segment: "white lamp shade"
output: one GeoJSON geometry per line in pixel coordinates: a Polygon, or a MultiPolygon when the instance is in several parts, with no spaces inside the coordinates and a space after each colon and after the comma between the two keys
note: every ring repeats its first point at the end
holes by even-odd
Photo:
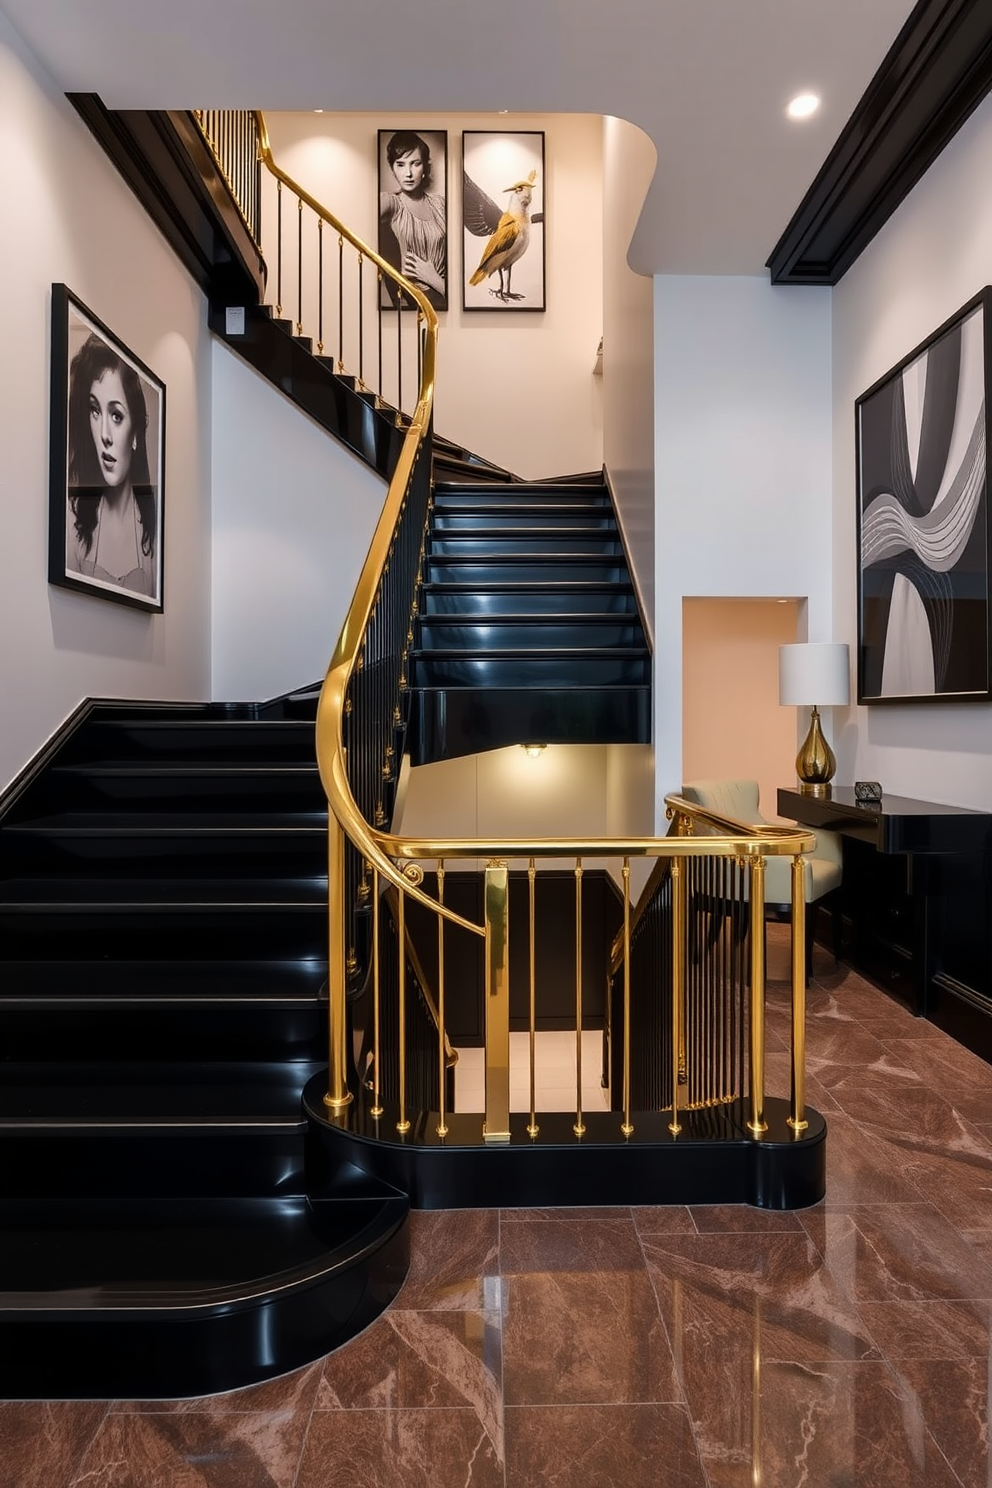
{"type": "Polygon", "coordinates": [[[849,701],[849,646],[843,643],[803,643],[786,645],[779,647],[779,697],[781,705],[810,706],[846,705],[849,701]]]}

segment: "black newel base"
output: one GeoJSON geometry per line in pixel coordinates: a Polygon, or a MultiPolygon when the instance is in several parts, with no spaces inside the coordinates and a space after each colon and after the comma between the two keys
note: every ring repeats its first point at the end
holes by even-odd
{"type": "Polygon", "coordinates": [[[619,1132],[620,1116],[614,1112],[585,1113],[586,1134],[576,1137],[571,1113],[538,1113],[539,1133],[534,1139],[527,1134],[528,1115],[512,1115],[510,1143],[484,1144],[479,1114],[449,1115],[446,1138],[437,1137],[437,1112],[407,1112],[412,1128],[403,1136],[396,1132],[397,1109],[389,1106],[377,1121],[369,1114],[364,1094],[334,1120],[323,1103],[327,1076],[317,1074],[304,1089],[304,1109],[309,1123],[306,1163],[307,1188],[313,1198],[333,1185],[343,1163],[407,1196],[414,1209],[742,1203],[770,1209],[794,1209],[816,1204],[825,1193],[826,1122],[816,1110],[807,1110],[808,1129],[795,1135],[787,1124],[788,1102],[770,1098],[766,1104],[767,1132],[759,1141],[748,1132],[742,1103],[681,1114],[682,1132],[676,1137],[668,1130],[669,1113],[633,1112],[634,1133],[625,1140],[619,1132]]]}

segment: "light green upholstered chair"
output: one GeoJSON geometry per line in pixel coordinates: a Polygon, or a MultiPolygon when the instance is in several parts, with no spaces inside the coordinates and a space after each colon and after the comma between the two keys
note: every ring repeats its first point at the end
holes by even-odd
{"type": "MultiPolygon", "coordinates": [[[[818,830],[815,850],[805,858],[806,966],[807,983],[811,973],[813,940],[816,912],[825,899],[840,887],[842,876],[841,843],[836,833],[818,830]]],[[[752,825],[768,825],[760,811],[758,782],[747,779],[703,779],[687,783],[681,791],[685,799],[718,814],[752,825]]],[[[781,921],[791,919],[791,883],[792,859],[788,857],[768,857],[765,861],[765,918],[781,921]]],[[[832,909],[833,940],[835,957],[839,956],[839,905],[835,900],[832,909]]]]}

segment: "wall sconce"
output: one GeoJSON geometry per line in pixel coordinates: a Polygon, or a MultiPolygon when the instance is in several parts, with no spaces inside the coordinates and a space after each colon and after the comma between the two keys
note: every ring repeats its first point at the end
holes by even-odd
{"type": "Polygon", "coordinates": [[[538,759],[547,750],[547,745],[543,743],[526,743],[521,745],[521,747],[529,759],[538,759]]]}
{"type": "Polygon", "coordinates": [[[846,705],[849,701],[849,647],[842,643],[806,643],[780,646],[779,651],[779,696],[781,705],[810,706],[812,710],[809,732],[796,757],[796,768],[802,795],[831,796],[830,782],[836,770],[836,758],[821,730],[818,706],[846,705]]]}

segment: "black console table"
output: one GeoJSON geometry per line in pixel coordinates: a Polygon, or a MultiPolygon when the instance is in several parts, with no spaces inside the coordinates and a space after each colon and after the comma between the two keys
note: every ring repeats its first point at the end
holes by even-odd
{"type": "Polygon", "coordinates": [[[778,789],[777,814],[811,827],[835,831],[842,837],[844,870],[841,891],[841,942],[848,962],[905,1002],[915,1014],[929,1016],[988,1058],[992,1049],[992,978],[990,965],[988,884],[992,813],[884,794],[880,805],[858,805],[851,787],[834,787],[830,797],[805,796],[796,788],[778,789]]]}

